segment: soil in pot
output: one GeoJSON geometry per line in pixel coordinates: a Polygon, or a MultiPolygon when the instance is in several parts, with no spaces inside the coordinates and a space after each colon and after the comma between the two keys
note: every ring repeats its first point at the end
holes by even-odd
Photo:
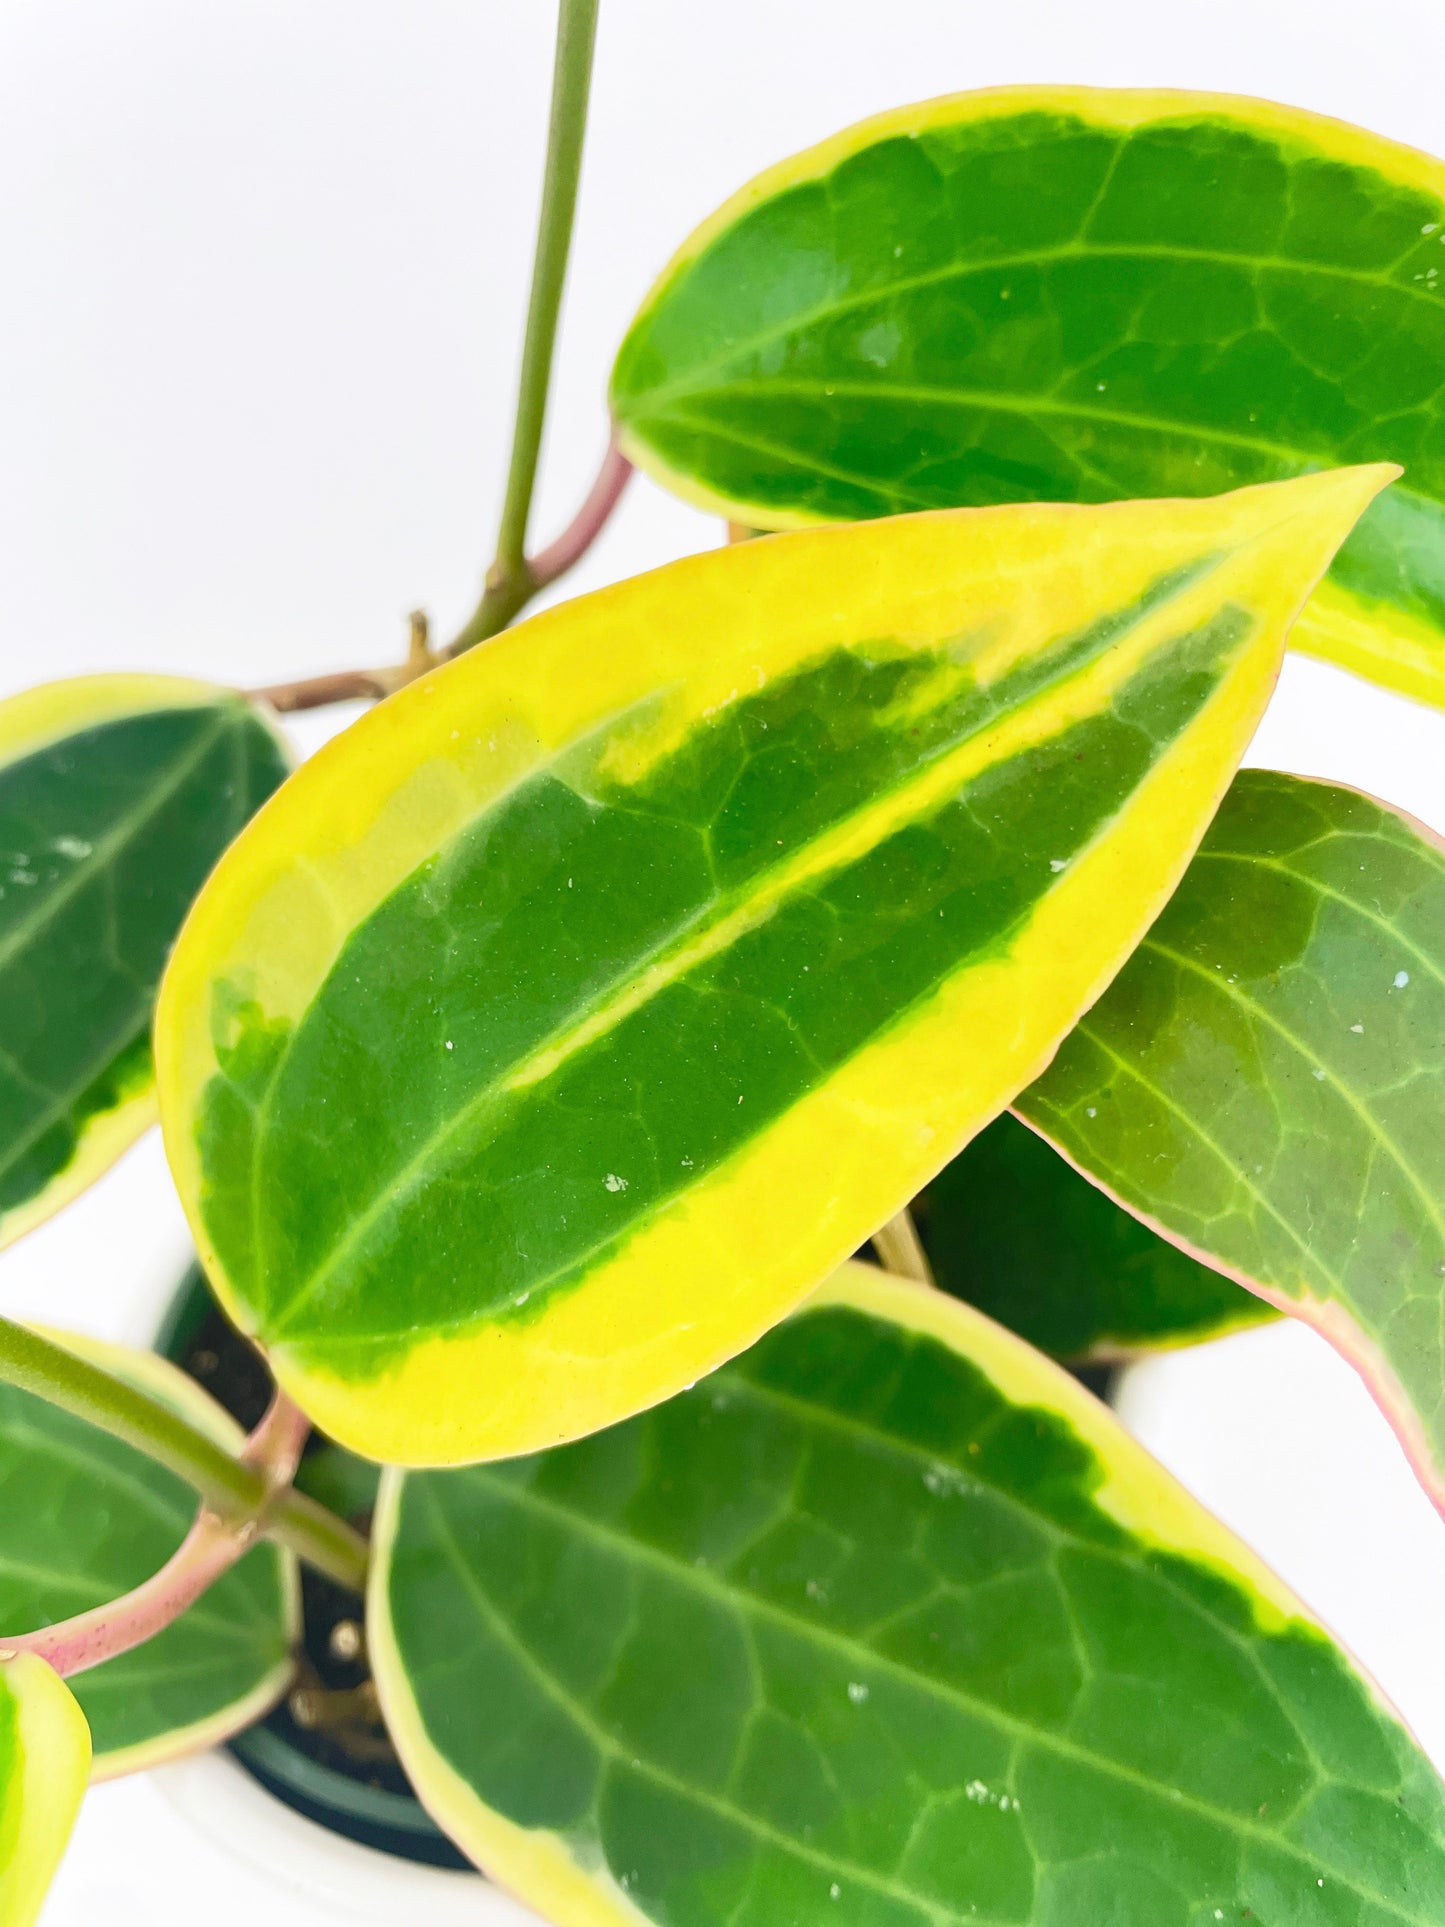
{"type": "MultiPolygon", "coordinates": [[[[230,1741],[230,1752],[267,1790],[303,1816],[358,1842],[423,1864],[475,1871],[417,1801],[380,1718],[365,1649],[361,1597],[303,1566],[301,1573],[303,1630],[297,1678],[288,1696],[264,1719],[230,1741]]],[[[260,1419],[271,1397],[272,1381],[262,1360],[218,1310],[198,1266],[192,1266],[181,1285],[155,1346],[203,1386],[247,1431],[260,1419]]],[[[378,1477],[376,1468],[313,1434],[297,1475],[297,1486],[364,1529],[368,1525],[378,1477]]]]}

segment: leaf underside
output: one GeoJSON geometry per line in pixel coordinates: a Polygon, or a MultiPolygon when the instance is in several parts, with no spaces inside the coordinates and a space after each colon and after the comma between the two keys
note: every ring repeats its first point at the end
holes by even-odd
{"type": "Polygon", "coordinates": [[[739,521],[765,528],[953,505],[1206,494],[1345,462],[1394,459],[1407,465],[1406,482],[1370,509],[1295,633],[1295,643],[1423,700],[1445,706],[1445,165],[1330,120],[1249,100],[1195,94],[1016,88],[946,99],[872,120],[768,172],[701,228],[646,300],[617,360],[611,395],[627,451],[666,482],[739,521]]]}
{"type": "Polygon", "coordinates": [[[1047,1362],[963,1307],[856,1266],[835,1301],[807,1309],[689,1393],[583,1443],[500,1465],[388,1476],[372,1604],[373,1644],[387,1716],[421,1797],[477,1861],[561,1927],[704,1927],[836,1922],[842,1927],[1053,1927],[1106,1921],[1160,1927],[1255,1920],[1270,1927],[1424,1927],[1445,1915],[1445,1795],[1420,1753],[1323,1635],[1106,1415],[1047,1362]]]}
{"type": "Polygon", "coordinates": [[[1062,1359],[1111,1358],[1207,1339],[1278,1316],[1271,1306],[1159,1235],[1101,1193],[1023,1124],[1006,1113],[976,1137],[914,1201],[912,1211],[938,1286],[980,1309],[1047,1353],[1062,1359]]]}
{"type": "Polygon", "coordinates": [[[309,764],[222,863],[177,948],[158,1020],[168,1153],[216,1289],[314,1419],[344,1444],[383,1460],[437,1463],[501,1455],[589,1431],[674,1390],[754,1338],[852,1251],[1031,1076],[1160,908],[1266,701],[1287,620],[1383,473],[1358,470],[1211,502],[924,517],[801,534],[697,558],[548,613],[400,695],[309,764]]]}
{"type": "MultiPolygon", "coordinates": [[[[178,1478],[137,1451],[27,1392],[0,1385],[0,1635],[32,1631],[108,1603],[152,1576],[177,1549],[196,1516],[195,1495],[178,1478]]],[[[257,1546],[168,1627],[139,1647],[76,1676],[71,1685],[91,1728],[99,1777],[132,1771],[225,1738],[265,1710],[289,1677],[295,1580],[291,1559],[267,1541],[257,1546]]],[[[122,1354],[106,1347],[99,1361],[132,1377],[148,1391],[177,1403],[192,1421],[208,1403],[172,1368],[146,1354],[122,1354]]],[[[205,1414],[207,1425],[234,1448],[240,1435],[211,1407],[205,1414]]]]}
{"type": "Polygon", "coordinates": [[[1320,1327],[1363,1371],[1439,1504],[1445,1500],[1445,961],[1445,847],[1385,804],[1350,790],[1256,769],[1239,774],[1180,887],[1119,978],[1061,1047],[1048,1073],[1017,1100],[1017,1111],[1098,1182],[1178,1242],[1320,1327]]]}
{"type": "Polygon", "coordinates": [[[150,1016],[162,968],[186,910],[217,857],[285,774],[284,751],[267,725],[235,695],[165,678],[99,677],[46,687],[0,705],[0,1243],[19,1235],[85,1187],[155,1118],[150,1016]],[[43,706],[45,726],[33,729],[26,719],[43,706]]]}

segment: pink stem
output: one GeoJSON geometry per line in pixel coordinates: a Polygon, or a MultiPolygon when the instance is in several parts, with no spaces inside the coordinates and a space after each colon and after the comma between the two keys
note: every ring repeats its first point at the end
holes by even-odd
{"type": "MultiPolygon", "coordinates": [[[[99,1665],[152,1638],[182,1614],[254,1544],[263,1526],[268,1505],[265,1501],[257,1512],[238,1520],[225,1520],[203,1506],[179,1548],[159,1571],[131,1591],[103,1605],[40,1630],[19,1636],[0,1636],[0,1661],[28,1651],[47,1661],[64,1678],[99,1665]]],[[[264,1416],[245,1441],[240,1457],[264,1474],[269,1499],[290,1487],[310,1428],[305,1416],[279,1388],[264,1416]]]]}
{"type": "Polygon", "coordinates": [[[286,1489],[292,1482],[311,1428],[308,1418],[278,1386],[266,1411],[247,1439],[240,1454],[241,1460],[262,1472],[271,1493],[286,1489]]]}
{"type": "Polygon", "coordinates": [[[527,562],[527,570],[535,587],[544,587],[571,568],[589,548],[609,519],[633,472],[633,466],[613,438],[610,442],[598,475],[572,522],[562,534],[527,562]]]}
{"type": "Polygon", "coordinates": [[[77,1674],[127,1651],[159,1633],[199,1598],[236,1560],[257,1537],[254,1525],[248,1529],[225,1525],[203,1508],[180,1547],[158,1572],[126,1595],[34,1633],[0,1638],[0,1660],[21,1652],[31,1652],[46,1660],[62,1678],[77,1674]]]}

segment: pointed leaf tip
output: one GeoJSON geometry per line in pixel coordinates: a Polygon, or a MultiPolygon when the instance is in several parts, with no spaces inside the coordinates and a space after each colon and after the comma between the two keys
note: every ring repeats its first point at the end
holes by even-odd
{"type": "Polygon", "coordinates": [[[1163,907],[1256,727],[1277,673],[1287,627],[1358,507],[1390,472],[1379,468],[1200,500],[960,510],[803,532],[700,556],[551,610],[388,702],[303,768],[222,861],[181,935],[162,993],[156,1041],[168,1152],[207,1266],[227,1304],[322,1430],[366,1456],[413,1465],[509,1456],[607,1425],[696,1379],[783,1316],[1036,1075],[1163,907]]]}
{"type": "Polygon", "coordinates": [[[1377,462],[1328,469],[1301,476],[1283,485],[1283,490],[1294,496],[1300,507],[1296,512],[1311,512],[1320,518],[1321,526],[1328,527],[1332,519],[1339,527],[1338,541],[1342,542],[1373,500],[1405,473],[1403,466],[1394,462],[1377,462]]]}

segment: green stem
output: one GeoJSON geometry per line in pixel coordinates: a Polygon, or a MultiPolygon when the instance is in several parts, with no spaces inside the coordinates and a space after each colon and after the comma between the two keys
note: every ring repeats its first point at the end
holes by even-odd
{"type": "Polygon", "coordinates": [[[872,1244],[884,1268],[895,1275],[931,1285],[936,1282],[909,1208],[905,1206],[890,1220],[873,1233],[872,1244]]]}
{"type": "Polygon", "coordinates": [[[574,220],[589,97],[599,0],[559,0],[558,27],[544,181],[510,462],[495,556],[480,604],[446,653],[453,656],[498,632],[518,613],[538,587],[526,563],[525,544],[546,412],[555,343],[574,220]]]}
{"type": "Polygon", "coordinates": [[[365,1593],[370,1550],[365,1538],[341,1518],[293,1487],[276,1499],[265,1525],[265,1535],[284,1545],[299,1558],[355,1592],[365,1593]]]}
{"type": "Polygon", "coordinates": [[[139,1450],[183,1479],[223,1524],[237,1524],[264,1513],[266,1533],[345,1586],[362,1589],[368,1557],[365,1541],[341,1520],[292,1488],[276,1496],[265,1472],[234,1457],[166,1405],[27,1328],[0,1317],[0,1379],[40,1397],[139,1450]]]}

